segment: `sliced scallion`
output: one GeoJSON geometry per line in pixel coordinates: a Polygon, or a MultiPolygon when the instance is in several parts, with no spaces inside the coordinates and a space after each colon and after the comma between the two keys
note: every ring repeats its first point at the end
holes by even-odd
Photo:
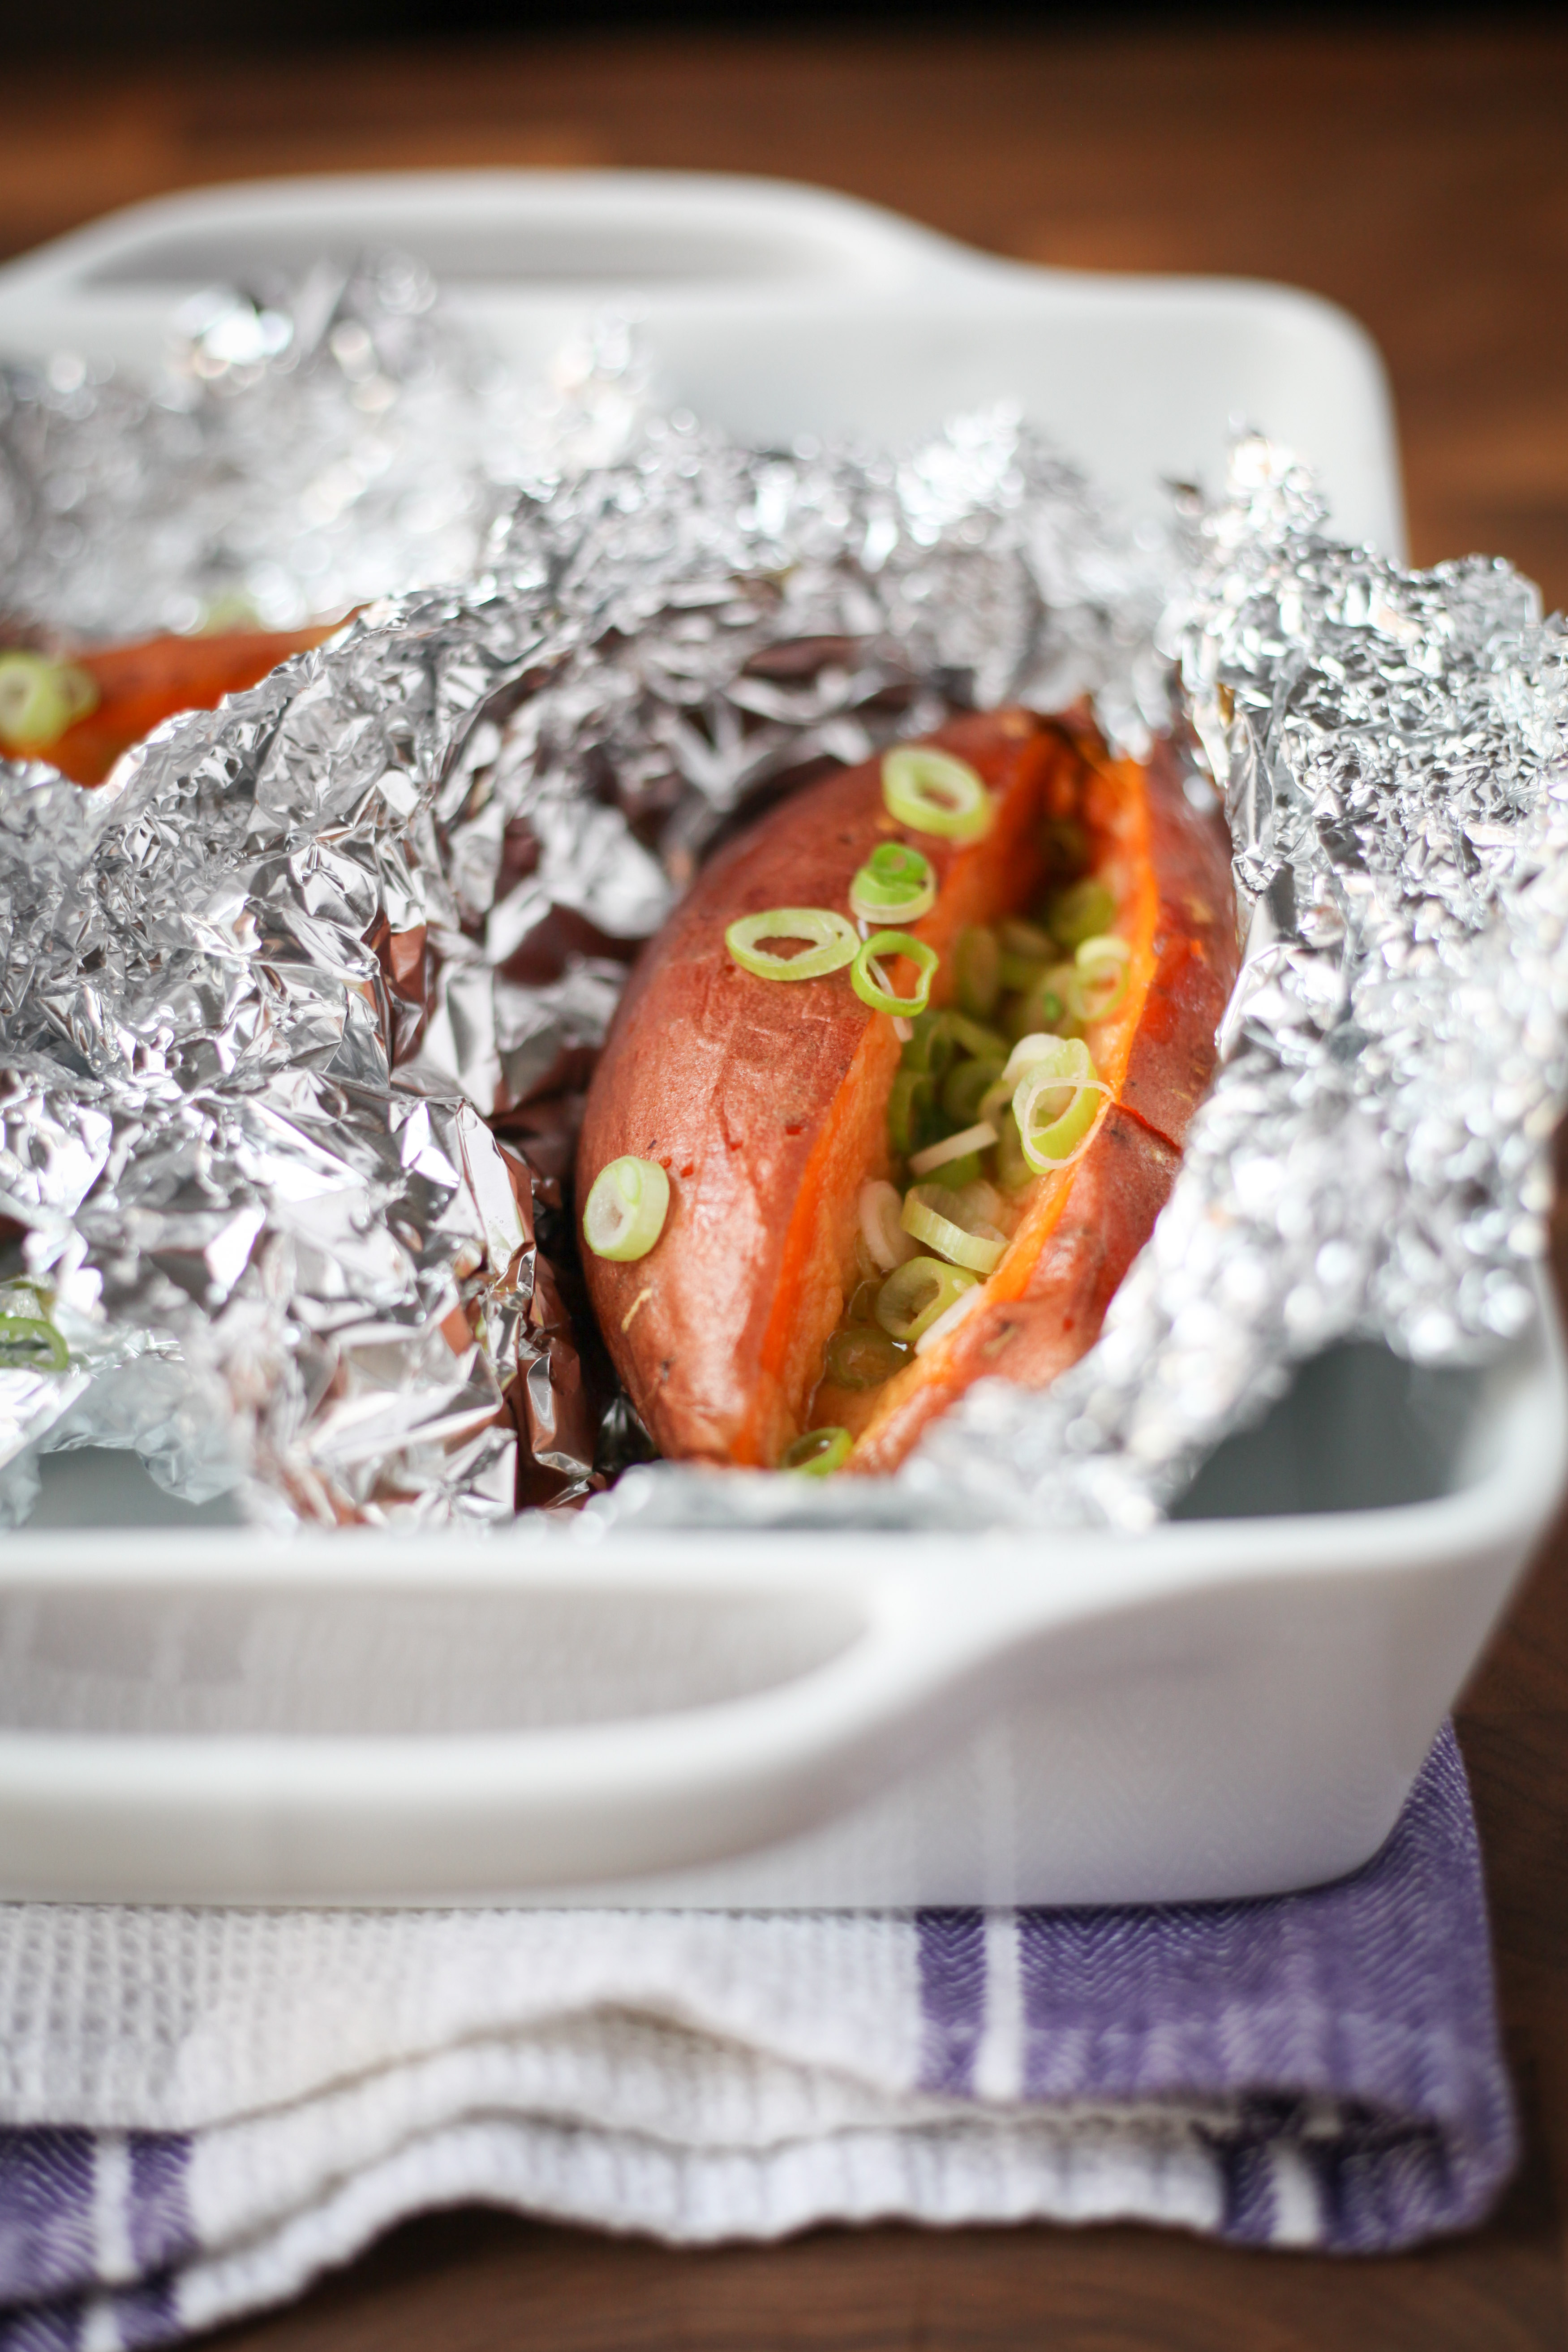
{"type": "Polygon", "coordinates": [[[837,1329],[829,1339],[826,1358],[825,1377],[832,1385],[852,1391],[863,1391],[886,1383],[907,1361],[907,1351],[879,1328],[849,1329],[837,1329]]]}
{"type": "Polygon", "coordinates": [[[935,950],[910,933],[891,929],[874,932],[858,947],[851,969],[851,982],[857,994],[873,1012],[912,1017],[926,1011],[931,981],[940,961],[935,950]],[[916,964],[918,977],[913,995],[902,998],[887,985],[880,959],[894,956],[906,957],[916,964]]]}
{"type": "Polygon", "coordinates": [[[996,1141],[996,1129],[988,1120],[979,1122],[932,1145],[910,1157],[910,1167],[913,1176],[922,1177],[942,1166],[989,1148],[996,1141]]]}
{"type": "Polygon", "coordinates": [[[959,1012],[949,1009],[937,1016],[945,1024],[948,1033],[961,1052],[972,1055],[1005,1057],[1005,1043],[999,1032],[959,1012]]]}
{"type": "Polygon", "coordinates": [[[986,1221],[975,1220],[973,1227],[964,1221],[964,1206],[962,1195],[940,1184],[912,1186],[903,1203],[902,1221],[906,1230],[947,1261],[977,1275],[988,1275],[999,1262],[1005,1247],[1005,1237],[986,1221]]]}
{"type": "Polygon", "coordinates": [[[837,1470],[847,1458],[852,1449],[853,1441],[848,1429],[837,1426],[825,1426],[804,1433],[786,1449],[780,1460],[780,1469],[815,1476],[826,1476],[837,1470]]]}
{"type": "Polygon", "coordinates": [[[26,1368],[42,1370],[63,1370],[68,1366],[69,1355],[66,1343],[52,1323],[41,1318],[6,1315],[0,1316],[0,1368],[26,1368]]]}
{"type": "Polygon", "coordinates": [[[973,1231],[982,1220],[995,1224],[1003,1205],[1001,1197],[994,1187],[983,1178],[967,1183],[957,1193],[962,1205],[962,1221],[973,1231]]]}
{"type": "Polygon", "coordinates": [[[1127,992],[1131,950],[1126,941],[1113,934],[1099,934],[1081,942],[1076,950],[1071,992],[1072,1008],[1084,1022],[1102,1020],[1120,1008],[1127,992]]]}
{"type": "Polygon", "coordinates": [[[895,1158],[904,1159],[927,1138],[934,1122],[935,1087],[931,1077],[917,1070],[900,1068],[895,1076],[889,1097],[888,1116],[889,1143],[895,1158]]]}
{"type": "Polygon", "coordinates": [[[1075,1026],[1074,967],[1059,964],[1041,969],[1033,983],[1009,1004],[1010,1025],[1016,1037],[1047,1031],[1061,1032],[1063,1025],[1075,1026]]]}
{"type": "Polygon", "coordinates": [[[981,1103],[1000,1075],[1004,1064],[999,1055],[962,1061],[952,1069],[942,1084],[941,1097],[942,1111],[962,1127],[968,1127],[982,1118],[981,1103]]]}
{"type": "Polygon", "coordinates": [[[97,706],[100,696],[95,680],[85,668],[27,650],[14,649],[0,653],[0,745],[10,751],[45,751],[73,725],[97,706]]]}
{"type": "Polygon", "coordinates": [[[910,1022],[910,1034],[900,1054],[900,1066],[907,1070],[915,1070],[938,1080],[952,1065],[958,1049],[949,1014],[927,1010],[910,1022]]]}
{"type": "Polygon", "coordinates": [[[996,927],[999,950],[1001,985],[1005,991],[1022,991],[1030,988],[1042,971],[1055,960],[1058,951],[1052,938],[1037,926],[1018,919],[1007,919],[996,927]]]}
{"type": "Polygon", "coordinates": [[[984,925],[969,925],[960,929],[952,950],[955,988],[958,1002],[964,1013],[980,1021],[988,1020],[994,1011],[1001,992],[1000,950],[994,933],[984,925]]]}
{"type": "Polygon", "coordinates": [[[983,1287],[977,1285],[956,1298],[922,1333],[915,1347],[916,1356],[924,1356],[942,1343],[967,1317],[980,1306],[984,1296],[983,1287]]]}
{"type": "Polygon", "coordinates": [[[1099,1076],[1086,1046],[1079,1040],[1053,1039],[1056,1052],[1037,1057],[1019,1078],[1013,1098],[1013,1110],[1024,1157],[1037,1174],[1068,1165],[1084,1149],[1111,1091],[1099,1076]]]}
{"type": "Polygon", "coordinates": [[[881,765],[884,803],[893,818],[915,831],[963,843],[981,838],[991,828],[994,815],[994,804],[978,772],[966,762],[935,748],[905,745],[886,753],[881,765]]]}
{"type": "Polygon", "coordinates": [[[1063,947],[1072,950],[1089,938],[1109,932],[1117,910],[1112,892],[1103,882],[1089,877],[1055,893],[1047,902],[1045,919],[1051,934],[1063,947]]]}
{"type": "Polygon", "coordinates": [[[1036,1173],[1026,1158],[1016,1121],[1009,1117],[1001,1126],[993,1162],[998,1182],[1005,1193],[1015,1195],[1033,1182],[1036,1173]]]}
{"type": "Polygon", "coordinates": [[[657,1162],[626,1154],[602,1169],[588,1193],[583,1218],[584,1238],[596,1256],[618,1262],[637,1261],[649,1253],[660,1236],[668,1211],[669,1185],[666,1170],[657,1162]]]}
{"type": "Polygon", "coordinates": [[[976,1277],[956,1266],[931,1257],[918,1255],[890,1274],[878,1296],[877,1313],[879,1322],[890,1338],[906,1344],[913,1344],[962,1294],[975,1285],[976,1277]]]}
{"type": "Polygon", "coordinates": [[[912,922],[931,909],[936,899],[936,879],[931,862],[918,848],[889,841],[878,846],[854,877],[848,892],[851,913],[866,922],[912,922]]]}
{"type": "Polygon", "coordinates": [[[1013,1086],[1029,1069],[1037,1063],[1052,1060],[1060,1041],[1048,1033],[1037,1032],[1025,1034],[1014,1044],[1004,1069],[1004,1079],[1013,1086]]]}
{"type": "Polygon", "coordinates": [[[884,1180],[870,1180],[862,1185],[858,1202],[859,1231],[873,1262],[881,1272],[887,1273],[916,1254],[916,1246],[900,1223],[902,1202],[897,1188],[884,1180]]]}
{"type": "Polygon", "coordinates": [[[726,928],[725,942],[731,955],[746,971],[768,980],[795,982],[831,975],[855,961],[860,942],[852,924],[844,915],[821,908],[780,908],[742,917],[726,928]],[[776,954],[759,945],[764,940],[800,940],[809,944],[794,957],[776,954]]]}

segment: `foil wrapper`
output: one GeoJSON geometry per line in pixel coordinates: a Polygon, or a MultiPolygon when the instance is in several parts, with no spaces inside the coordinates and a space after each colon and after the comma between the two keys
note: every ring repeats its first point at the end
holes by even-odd
{"type": "Polygon", "coordinates": [[[534,379],[502,362],[410,256],[387,252],[352,268],[323,262],[300,283],[211,289],[184,304],[172,320],[165,365],[147,379],[68,352],[0,368],[0,610],[10,637],[126,640],[158,632],[251,625],[280,629],[338,615],[368,600],[472,574],[495,513],[508,492],[545,468],[601,463],[616,456],[642,402],[641,368],[623,330],[609,321],[596,338],[562,348],[549,372],[534,379]]]}
{"type": "MultiPolygon", "coordinates": [[[[0,991],[0,1193],[14,1328],[46,1322],[68,1363],[13,1345],[0,1371],[3,1508],[22,1517],[50,1446],[130,1444],[173,1490],[194,1499],[237,1480],[251,1509],[284,1521],[498,1520],[531,1503],[578,1503],[647,1445],[609,1381],[576,1286],[566,1179],[584,1084],[633,954],[663,919],[715,834],[762,798],[964,703],[1097,695],[1116,732],[1133,741],[1169,719],[1169,679],[1152,636],[1171,570],[1168,541],[1113,524],[1077,475],[1004,413],[964,420],[914,451],[748,451],[638,401],[635,358],[612,332],[527,413],[546,417],[510,492],[492,467],[483,571],[458,586],[373,604],[339,637],[213,712],[170,721],[88,794],[38,764],[0,768],[0,887],[7,893],[6,961],[0,991]]],[[[127,442],[131,488],[89,482],[57,583],[13,575],[30,618],[126,634],[152,615],[126,592],[127,533],[160,502],[173,535],[156,617],[183,582],[199,609],[236,541],[224,503],[189,512],[156,402],[117,382],[96,384],[81,433],[127,442]]],[[[307,330],[300,315],[215,305],[205,348],[239,354],[244,434],[206,419],[247,513],[290,510],[304,427],[318,477],[334,404],[351,449],[363,413],[338,328],[307,330]]],[[[336,292],[329,313],[407,361],[408,276],[383,263],[336,292]]],[[[47,500],[64,443],[52,428],[11,434],[7,495],[47,500]]],[[[353,594],[395,579],[408,550],[376,541],[375,501],[363,508],[353,594]]]]}
{"type": "Polygon", "coordinates": [[[1568,1093],[1568,634],[1506,562],[1478,558],[1415,573],[1331,539],[1310,476],[1289,453],[1250,435],[1235,446],[1226,495],[1211,511],[1184,497],[1191,530],[1187,578],[1161,625],[1194,731],[1189,791],[1200,806],[1220,792],[1232,831],[1245,959],[1220,1034],[1222,1066],[1193,1124],[1171,1199],[1112,1303],[1099,1344],[1044,1394],[979,1383],[892,1479],[784,1495],[780,1482],[633,1474],[605,1507],[624,1518],[780,1524],[1108,1526],[1136,1531],[1157,1522],[1218,1442],[1258,1420],[1302,1361],[1341,1339],[1376,1338],[1419,1364],[1480,1363],[1508,1346],[1531,1320],[1552,1194],[1551,1140],[1568,1093]]]}
{"type": "Polygon", "coordinates": [[[748,451],[649,404],[624,338],[545,387],[498,390],[472,355],[452,363],[408,266],[382,263],[308,299],[215,303],[186,347],[200,394],[173,415],[223,457],[204,472],[145,389],[95,380],[82,434],[125,444],[126,483],[83,467],[74,508],[55,482],[70,436],[8,380],[5,484],[14,514],[74,513],[78,530],[16,558],[5,597],[36,626],[116,633],[220,609],[234,576],[265,619],[290,620],[449,569],[459,584],[386,599],[246,696],[164,727],[89,795],[40,767],[0,769],[0,884],[8,897],[0,1017],[0,1314],[55,1336],[0,1367],[0,1459],[14,1517],[49,1444],[131,1444],[174,1491],[195,1496],[238,1479],[251,1508],[281,1519],[486,1522],[593,1494],[640,1452],[635,1416],[612,1389],[576,1285],[567,1181],[583,1091],[628,965],[724,828],[813,774],[971,703],[1092,701],[1110,740],[1130,749],[1191,717],[1193,797],[1225,796],[1247,945],[1216,1079],[1167,1208],[1089,1356],[1043,1396],[986,1383],[888,1481],[816,1482],[634,1467],[592,1512],[647,1522],[1090,1520],[1136,1528],[1158,1517],[1207,1449],[1280,1391],[1293,1364],[1338,1337],[1374,1333],[1423,1360],[1470,1360],[1507,1343],[1529,1317],[1564,1066],[1563,639],[1508,567],[1479,562],[1415,576],[1327,539],[1309,478],[1262,440],[1239,446],[1228,496],[1210,513],[1184,498],[1180,537],[1109,518],[1080,478],[1005,412],[960,420],[920,449],[748,451]],[[405,438],[299,556],[300,490],[394,414],[405,438]],[[462,478],[449,537],[404,529],[412,484],[462,478]],[[138,605],[129,547],[158,513],[172,534],[138,605]],[[416,423],[424,397],[458,425],[428,447],[416,423]]]}
{"type": "Polygon", "coordinates": [[[1224,795],[1246,928],[1243,968],[1221,1030],[1222,1068],[1193,1126],[1172,1200],[1112,1305],[1100,1345],[1045,1397],[1026,1399],[989,1383],[942,1428],[907,1475],[912,1490],[958,1488],[1005,1516],[1142,1527],[1160,1517],[1218,1440],[1258,1419],[1300,1361],[1340,1339],[1374,1337],[1420,1364],[1475,1363],[1494,1356],[1531,1322],[1552,1194],[1551,1142],[1568,1089],[1568,652],[1562,620],[1542,621],[1537,591],[1502,562],[1476,558],[1415,574],[1329,538],[1310,476],[1287,453],[1250,436],[1235,448],[1226,500],[1199,520],[1190,584],[1167,615],[1163,641],[1177,659],[1207,774],[1224,795]]]}

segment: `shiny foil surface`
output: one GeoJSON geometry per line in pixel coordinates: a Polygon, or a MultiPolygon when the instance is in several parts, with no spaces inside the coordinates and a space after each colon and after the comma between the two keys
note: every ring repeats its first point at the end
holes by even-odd
{"type": "MultiPolygon", "coordinates": [[[[582,1310],[563,1187],[587,1076],[636,947],[658,927],[717,830],[754,798],[968,703],[1097,694],[1112,731],[1135,742],[1169,717],[1169,682],[1152,634],[1172,572],[1168,541],[1113,524],[1078,476],[1002,412],[966,420],[910,452],[744,451],[639,397],[636,355],[608,329],[590,356],[508,395],[535,437],[503,467],[471,466],[469,515],[490,514],[481,568],[455,586],[374,602],[335,638],[211,713],[170,720],[89,793],[37,762],[1,766],[0,1201],[8,1328],[46,1322],[69,1362],[58,1368],[16,1343],[0,1369],[0,1498],[13,1521],[31,1507],[40,1449],[129,1444],[172,1490],[194,1499],[237,1483],[251,1511],[283,1523],[495,1521],[531,1505],[578,1502],[646,1448],[582,1310]]],[[[363,379],[313,311],[211,302],[212,370],[239,366],[245,381],[195,404],[227,470],[224,498],[203,507],[207,474],[143,386],[42,370],[76,410],[17,425],[15,372],[5,483],[13,516],[58,504],[66,456],[78,459],[74,532],[16,555],[6,598],[55,628],[117,635],[220,608],[236,511],[274,517],[301,603],[263,608],[270,621],[309,611],[310,582],[330,577],[334,599],[400,583],[413,557],[369,497],[332,572],[300,565],[291,519],[301,469],[362,440],[363,381],[441,380],[443,416],[458,398],[406,296],[418,273],[386,261],[336,287],[327,316],[368,336],[380,373],[363,379]],[[158,538],[163,569],[138,604],[128,532],[158,538]],[[245,412],[243,435],[205,411],[220,396],[245,412]]],[[[434,478],[481,441],[488,410],[429,455],[434,478]]],[[[413,426],[398,464],[420,464],[413,426]]]]}
{"type": "Polygon", "coordinates": [[[689,1475],[632,1473],[607,1507],[642,1522],[741,1515],[752,1524],[851,1516],[858,1525],[1102,1525],[1133,1531],[1158,1522],[1217,1443],[1258,1420],[1300,1362],[1342,1339],[1380,1339],[1418,1364],[1475,1364],[1494,1356],[1531,1323],[1552,1187],[1549,1146],[1568,1090],[1568,639],[1559,617],[1542,622],[1536,590],[1504,562],[1477,557],[1415,574],[1330,538],[1310,476],[1288,454],[1252,436],[1236,446],[1226,496],[1210,512],[1184,499],[1192,530],[1186,577],[1161,627],[1195,737],[1189,790],[1200,806],[1220,791],[1233,835],[1245,961],[1221,1031],[1222,1066],[1192,1127],[1172,1199],[1111,1305],[1099,1345],[1042,1395],[992,1381],[977,1386],[881,1491],[847,1480],[829,1497],[731,1476],[715,1496],[689,1475]]]}
{"type": "Polygon", "coordinates": [[[1140,1527],[1158,1516],[1219,1438],[1258,1418],[1298,1362],[1342,1338],[1380,1338],[1419,1364],[1485,1361],[1530,1323],[1552,1190],[1550,1142],[1568,1087],[1568,636],[1507,563],[1477,558],[1415,574],[1328,538],[1310,478],[1288,455],[1252,436],[1235,448],[1227,499],[1200,520],[1190,583],[1167,616],[1165,637],[1233,833],[1237,897],[1247,928],[1243,968],[1222,1028],[1223,1066],[1192,1128],[1172,1201],[1111,1307],[1100,1344],[1045,1397],[1022,1398],[991,1383],[934,1435],[909,1483],[986,1492],[1004,1512],[1140,1527]]]}
{"type": "Polygon", "coordinates": [[[0,766],[0,887],[6,898],[0,1007],[0,1315],[48,1327],[59,1357],[0,1365],[0,1507],[25,1517],[47,1446],[130,1444],[172,1490],[195,1498],[237,1483],[251,1512],[278,1522],[485,1523],[595,1495],[646,1448],[583,1310],[564,1192],[584,1087],[631,959],[736,814],[958,706],[1092,698],[1113,742],[1191,722],[1193,797],[1225,797],[1247,944],[1221,1063],[1169,1204],[1089,1356],[1045,1395],[981,1387],[892,1480],[829,1482],[633,1467],[591,1513],[631,1521],[1152,1522],[1217,1439],[1258,1416],[1299,1360],[1344,1335],[1379,1335],[1422,1361],[1478,1360],[1524,1328],[1549,1192],[1547,1145],[1565,1086],[1564,640],[1507,566],[1478,561],[1415,576],[1327,538],[1309,478],[1261,439],[1238,445],[1227,496],[1209,512],[1184,495],[1172,529],[1128,528],[1007,412],[958,420],[921,448],[744,450],[649,400],[637,355],[613,328],[541,385],[514,383],[447,323],[414,265],[386,260],[285,299],[214,298],[188,325],[180,398],[66,364],[6,378],[5,604],[32,628],[121,636],[244,609],[277,624],[377,597],[337,637],[222,708],[170,722],[89,793],[40,764],[0,766]]]}

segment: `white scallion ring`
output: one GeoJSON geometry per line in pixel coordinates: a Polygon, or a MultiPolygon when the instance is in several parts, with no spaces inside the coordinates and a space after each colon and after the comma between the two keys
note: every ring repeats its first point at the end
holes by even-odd
{"type": "Polygon", "coordinates": [[[583,1235],[589,1248],[600,1258],[621,1262],[636,1261],[647,1255],[660,1237],[668,1214],[670,1192],[668,1174],[660,1163],[625,1154],[602,1168],[589,1192],[583,1214],[583,1235]]]}

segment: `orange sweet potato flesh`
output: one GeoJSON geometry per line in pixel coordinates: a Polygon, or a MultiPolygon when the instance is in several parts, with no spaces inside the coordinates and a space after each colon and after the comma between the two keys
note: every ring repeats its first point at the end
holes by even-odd
{"type": "Polygon", "coordinates": [[[289,656],[321,644],[343,624],[334,622],[292,632],[240,631],[195,636],[171,635],[128,645],[74,652],[68,659],[92,677],[100,694],[96,706],[43,751],[42,755],[71,780],[89,787],[104,782],[121,752],[145,739],[164,719],[186,710],[214,709],[224,697],[257,684],[289,656]]]}
{"type": "Polygon", "coordinates": [[[1065,728],[1012,710],[956,719],[931,740],[975,766],[994,795],[996,821],[983,841],[963,847],[898,826],[883,807],[879,760],[831,778],[790,800],[716,856],[635,970],[590,1089],[578,1160],[579,1203],[600,1168],[624,1152],[659,1161],[670,1173],[671,1210],[655,1249],[633,1264],[586,1257],[591,1298],[619,1373],[660,1451],[669,1457],[768,1466],[804,1428],[835,1420],[858,1431],[851,1470],[889,1470],[973,1379],[989,1371],[1039,1386],[1091,1344],[1109,1300],[1170,1189],[1187,1118],[1212,1073],[1214,1032],[1236,969],[1234,919],[1224,830],[1187,807],[1173,761],[1119,765],[1065,728]],[[886,1387],[852,1398],[819,1387],[824,1349],[855,1283],[858,1192],[865,1180],[890,1173],[886,1112],[901,1045],[891,1022],[861,1004],[845,973],[789,984],[749,975],[727,954],[724,929],[741,914],[787,905],[846,908],[849,878],[880,840],[908,839],[930,856],[940,883],[936,907],[913,929],[942,955],[931,1003],[951,997],[950,945],[960,928],[1033,906],[1047,882],[1044,820],[1071,816],[1088,832],[1095,873],[1112,888],[1131,952],[1128,992],[1117,1013],[1089,1031],[1089,1045],[1117,1098],[1072,1167],[1029,1188],[1023,1220],[979,1307],[946,1342],[912,1360],[886,1387]]]}

